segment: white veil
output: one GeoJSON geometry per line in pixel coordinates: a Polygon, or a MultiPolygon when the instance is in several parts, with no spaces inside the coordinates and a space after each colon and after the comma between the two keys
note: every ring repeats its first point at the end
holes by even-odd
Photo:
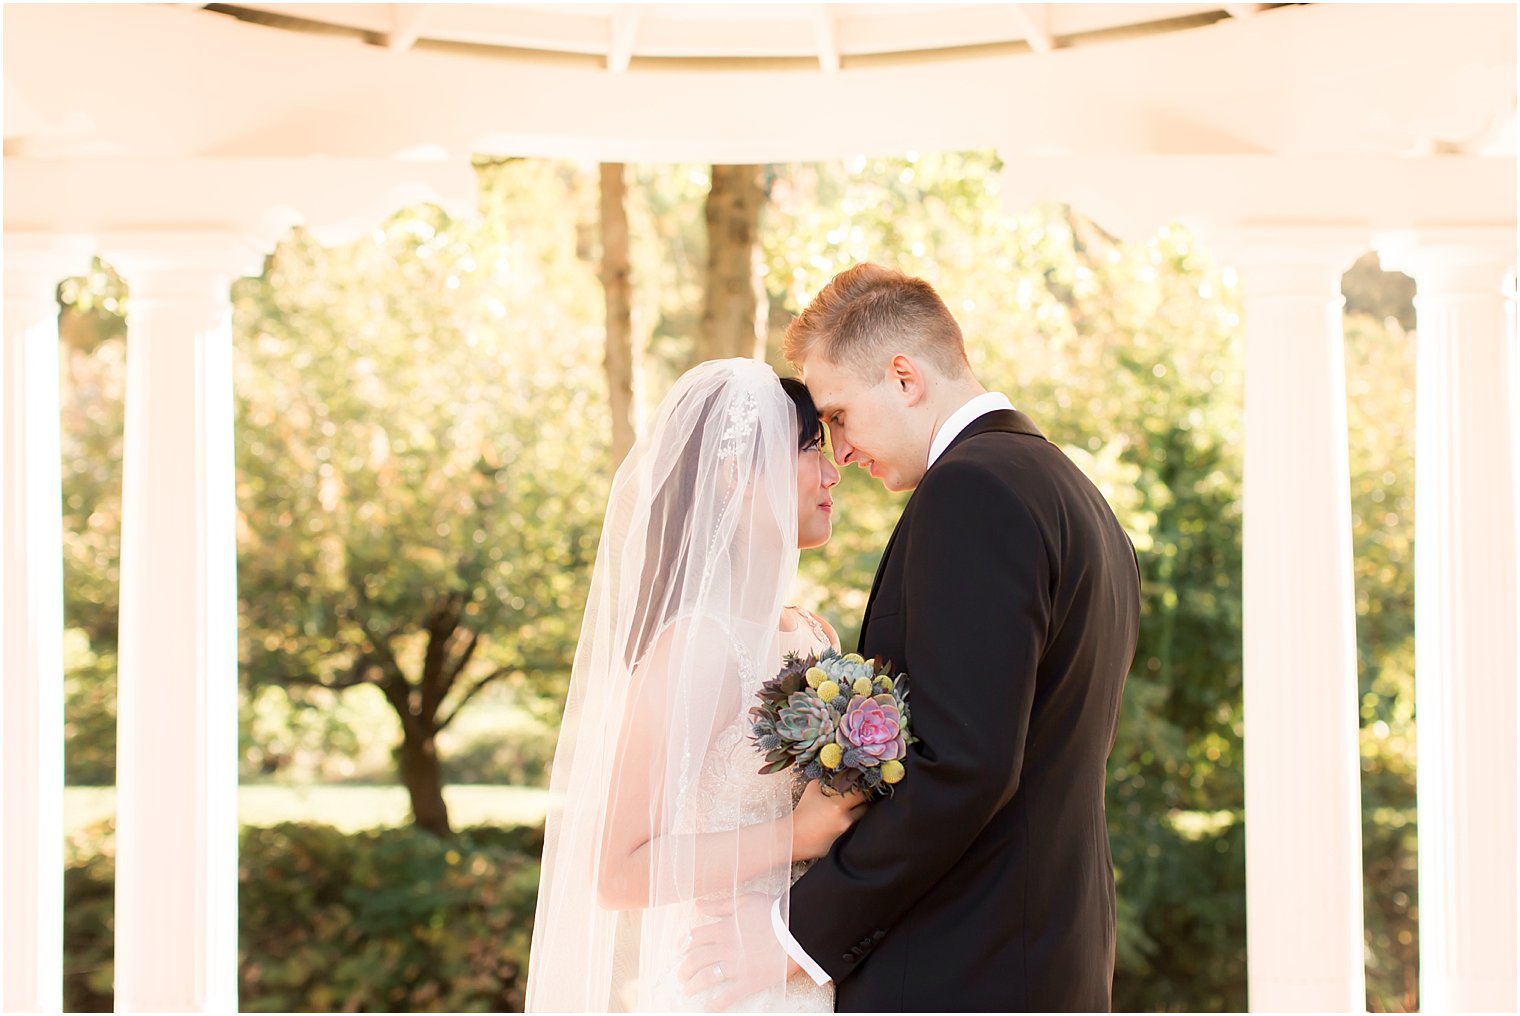
{"type": "MultiPolygon", "coordinates": [[[[791,789],[787,778],[752,778],[762,762],[749,745],[747,713],[756,687],[779,665],[778,618],[798,561],[796,487],[798,426],[792,402],[769,367],[751,359],[706,361],[681,377],[659,408],[654,430],[632,449],[613,481],[555,757],[525,1007],[532,1011],[609,1011],[700,1008],[702,999],[682,1000],[675,976],[685,935],[702,918],[696,902],[730,900],[743,891],[783,897],[789,886],[791,789]]],[[[773,987],[782,989],[787,970],[778,962],[773,987]]]]}

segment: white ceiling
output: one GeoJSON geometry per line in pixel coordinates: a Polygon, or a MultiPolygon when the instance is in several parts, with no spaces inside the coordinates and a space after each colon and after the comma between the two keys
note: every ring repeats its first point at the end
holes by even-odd
{"type": "Polygon", "coordinates": [[[280,221],[317,217],[312,209],[341,207],[346,221],[414,186],[468,205],[472,153],[640,162],[776,162],[994,147],[1003,159],[1008,198],[1110,202],[1110,220],[1151,221],[1194,203],[1270,219],[1299,214],[1369,223],[1513,221],[1515,204],[1516,5],[1510,4],[1315,4],[1285,5],[1071,4],[307,5],[63,4],[3,6],[5,216],[8,229],[201,220],[242,203],[265,219],[286,194],[280,221]],[[361,180],[373,194],[347,194],[361,180]]]}
{"type": "Polygon", "coordinates": [[[1038,51],[1093,42],[1095,33],[1168,31],[1228,16],[1249,17],[1268,5],[1142,4],[729,4],[527,4],[481,3],[473,4],[257,4],[221,5],[244,16],[276,15],[290,31],[341,27],[368,34],[374,43],[400,49],[433,41],[602,57],[611,70],[620,70],[639,59],[803,59],[825,68],[848,66],[852,57],[919,54],[932,50],[1014,44],[1038,51]]]}
{"type": "Polygon", "coordinates": [[[1514,155],[1515,5],[1292,5],[1229,17],[1210,5],[360,5],[261,5],[357,26],[404,26],[410,38],[310,32],[250,23],[194,4],[12,5],[4,6],[5,152],[34,158],[112,154],[160,157],[461,157],[472,151],[658,161],[776,161],[922,149],[993,147],[1024,155],[1247,154],[1514,155]],[[1065,45],[1065,33],[1099,26],[1171,24],[1186,12],[1215,19],[1205,25],[1065,45]],[[840,69],[830,72],[807,25],[831,18],[840,69]],[[636,18],[623,39],[627,67],[575,49],[614,48],[618,18],[636,18]],[[1051,28],[1052,50],[1028,49],[1017,37],[1042,18],[1051,28]],[[513,49],[428,43],[434,37],[513,40],[513,49]],[[908,52],[904,47],[958,45],[977,39],[985,46],[908,52]]]}

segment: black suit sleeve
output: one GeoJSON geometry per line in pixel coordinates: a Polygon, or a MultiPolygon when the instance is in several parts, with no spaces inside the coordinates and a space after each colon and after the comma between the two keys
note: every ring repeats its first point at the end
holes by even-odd
{"type": "Polygon", "coordinates": [[[1051,563],[1046,543],[1027,508],[1006,485],[973,463],[953,460],[931,471],[918,490],[901,552],[905,554],[903,604],[912,726],[921,743],[910,746],[905,775],[893,797],[873,804],[865,817],[792,887],[790,929],[798,942],[835,980],[843,979],[898,919],[948,871],[1018,787],[1040,659],[1051,612],[1051,563]]]}

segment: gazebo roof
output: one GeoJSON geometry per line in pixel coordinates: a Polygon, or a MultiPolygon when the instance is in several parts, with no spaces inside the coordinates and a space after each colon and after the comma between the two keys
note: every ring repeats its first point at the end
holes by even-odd
{"type": "Polygon", "coordinates": [[[1247,217],[1280,219],[1279,180],[1306,201],[1308,218],[1378,222],[1403,213],[1411,188],[1434,197],[1415,217],[1429,222],[1514,221],[1515,15],[1514,5],[920,4],[353,4],[7,5],[4,47],[7,228],[59,228],[100,218],[79,195],[93,173],[125,181],[167,179],[143,213],[163,218],[161,206],[198,189],[173,182],[194,173],[208,195],[237,185],[291,190],[281,177],[319,178],[411,181],[445,200],[464,201],[471,153],[555,156],[607,161],[777,162],[925,150],[996,148],[1008,166],[1008,198],[1102,201],[1120,181],[1134,181],[1111,214],[1122,215],[1138,196],[1157,206],[1197,194],[1200,174],[1243,199],[1247,217]]]}
{"type": "Polygon", "coordinates": [[[1028,154],[1514,154],[1515,16],[1513,5],[1376,5],[1030,4],[996,5],[777,4],[773,5],[457,4],[57,5],[5,8],[5,138],[7,155],[96,154],[223,157],[376,157],[489,149],[605,158],[752,161],[993,145],[1028,154]]]}
{"type": "Polygon", "coordinates": [[[1202,26],[1227,17],[1247,17],[1276,5],[1262,4],[802,4],[532,4],[480,3],[440,5],[352,4],[217,4],[216,11],[244,20],[299,31],[351,35],[391,49],[476,47],[477,52],[591,58],[593,64],[614,72],[701,60],[708,69],[762,61],[770,68],[836,71],[890,61],[956,59],[969,51],[1040,52],[1202,26]]]}

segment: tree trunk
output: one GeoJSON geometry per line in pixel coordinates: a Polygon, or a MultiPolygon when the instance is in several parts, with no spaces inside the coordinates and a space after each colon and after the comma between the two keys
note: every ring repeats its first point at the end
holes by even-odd
{"type": "Polygon", "coordinates": [[[627,220],[625,205],[626,186],[623,163],[603,163],[600,167],[600,213],[602,249],[601,277],[605,295],[605,360],[612,424],[613,468],[619,465],[632,447],[636,436],[634,413],[637,360],[633,332],[627,220]]]}
{"type": "Polygon", "coordinates": [[[404,724],[403,740],[399,752],[399,765],[403,781],[409,793],[415,824],[439,837],[452,836],[446,805],[442,795],[442,774],[436,748],[436,732],[423,733],[415,730],[411,724],[404,724]]]}
{"type": "Polygon", "coordinates": [[[763,282],[756,269],[758,222],[765,198],[759,165],[714,165],[711,169],[711,185],[706,205],[708,252],[704,308],[698,346],[698,360],[741,356],[765,359],[768,307],[763,282]]]}

